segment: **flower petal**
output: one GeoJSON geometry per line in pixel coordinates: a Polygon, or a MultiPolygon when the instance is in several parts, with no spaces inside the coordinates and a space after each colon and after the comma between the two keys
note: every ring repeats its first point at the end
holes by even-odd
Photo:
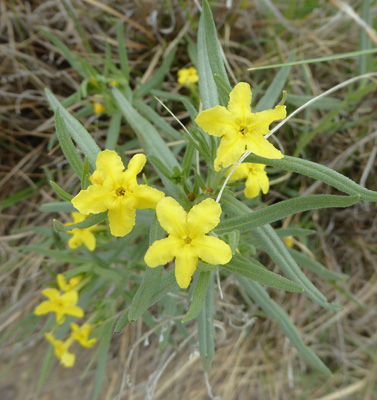
{"type": "Polygon", "coordinates": [[[145,255],[144,260],[147,265],[152,268],[156,267],[160,265],[164,265],[173,260],[174,256],[181,251],[183,245],[182,241],[175,237],[171,236],[167,238],[155,241],[148,249],[145,255]]]}
{"type": "Polygon", "coordinates": [[[54,288],[47,288],[43,290],[42,291],[41,293],[51,301],[55,301],[60,298],[60,294],[59,290],[58,290],[54,288]]]}
{"type": "Polygon", "coordinates": [[[207,198],[200,203],[192,207],[188,214],[187,221],[187,232],[189,236],[194,240],[198,235],[202,235],[210,231],[219,224],[222,210],[220,204],[211,198],[207,198]]]}
{"type": "Polygon", "coordinates": [[[156,212],[158,220],[163,229],[172,235],[182,238],[186,236],[187,226],[187,213],[183,208],[176,200],[171,197],[165,197],[157,204],[156,208],[156,212]]]}
{"type": "Polygon", "coordinates": [[[81,230],[77,228],[70,232],[68,232],[74,235],[69,239],[68,244],[68,245],[71,249],[75,249],[82,245],[83,241],[82,240],[82,236],[80,232],[81,230]]]}
{"type": "Polygon", "coordinates": [[[107,203],[110,198],[113,197],[113,193],[107,188],[101,185],[94,184],[89,186],[86,190],[82,190],[71,201],[74,207],[84,214],[88,214],[92,213],[95,214],[103,212],[107,210],[107,203]]]}
{"type": "Polygon", "coordinates": [[[175,266],[175,276],[178,284],[183,290],[189,286],[192,277],[197,267],[198,259],[197,255],[193,252],[191,246],[184,246],[181,252],[176,255],[175,266]]]}
{"type": "Polygon", "coordinates": [[[254,198],[258,196],[260,192],[261,188],[259,182],[258,177],[255,175],[250,174],[247,179],[245,183],[245,188],[244,193],[247,198],[254,198]]]}
{"type": "Polygon", "coordinates": [[[78,300],[78,293],[75,291],[71,291],[64,293],[61,297],[61,301],[63,302],[65,306],[73,306],[77,304],[78,300]]]}
{"type": "Polygon", "coordinates": [[[230,113],[234,115],[238,119],[240,124],[245,123],[246,118],[250,116],[251,112],[251,108],[252,94],[251,89],[249,84],[245,82],[239,82],[229,94],[230,99],[227,107],[230,113]]]}
{"type": "MultiPolygon", "coordinates": [[[[244,179],[248,176],[249,172],[249,168],[247,164],[250,164],[248,163],[242,163],[237,167],[231,176],[229,180],[231,182],[232,182],[244,179]]],[[[227,175],[230,173],[231,169],[230,168],[227,175]]]]}
{"type": "Polygon", "coordinates": [[[124,169],[123,163],[119,155],[115,151],[111,150],[104,150],[98,154],[96,162],[96,174],[92,174],[92,179],[97,182],[99,179],[98,174],[102,175],[103,181],[110,177],[114,184],[119,181],[119,177],[122,173],[124,169]]]}
{"type": "Polygon", "coordinates": [[[248,128],[252,133],[252,134],[256,133],[265,135],[269,133],[269,126],[273,121],[284,119],[286,116],[286,107],[281,105],[277,105],[274,109],[271,109],[252,114],[248,128]]]}
{"type": "Polygon", "coordinates": [[[92,251],[95,249],[96,243],[96,239],[94,234],[88,229],[83,229],[81,234],[82,240],[82,241],[84,244],[88,249],[88,250],[92,251]]]}
{"type": "Polygon", "coordinates": [[[214,164],[215,170],[218,171],[222,168],[225,168],[236,163],[241,156],[241,155],[245,153],[245,140],[242,136],[237,134],[232,136],[224,136],[221,140],[220,144],[217,150],[216,158],[214,164]]]}
{"type": "Polygon", "coordinates": [[[146,157],[144,154],[140,153],[139,154],[135,154],[131,159],[128,164],[127,170],[124,173],[122,177],[122,185],[132,187],[136,185],[137,185],[136,177],[142,170],[146,162],[146,157]]]}
{"type": "Polygon", "coordinates": [[[155,209],[158,203],[165,195],[164,193],[158,190],[147,185],[137,185],[133,192],[133,196],[135,199],[135,207],[138,209],[152,208],[155,209]]]}
{"type": "Polygon", "coordinates": [[[51,301],[45,301],[43,302],[37,306],[34,312],[34,314],[38,316],[46,314],[52,312],[54,312],[53,307],[51,301]]]}
{"type": "Polygon", "coordinates": [[[253,135],[248,139],[247,146],[247,150],[259,156],[271,159],[280,159],[284,157],[280,150],[276,149],[270,142],[261,135],[253,135]]]}
{"type": "Polygon", "coordinates": [[[122,201],[118,201],[118,206],[113,208],[108,211],[108,216],[111,234],[115,236],[120,237],[127,235],[132,229],[135,224],[136,211],[135,208],[129,207],[125,205],[122,201]]]}
{"type": "Polygon", "coordinates": [[[195,238],[192,242],[192,246],[195,246],[198,257],[204,261],[210,264],[215,265],[220,264],[222,265],[227,263],[231,260],[232,256],[232,252],[230,246],[223,241],[215,237],[211,236],[207,236],[203,235],[203,236],[195,238]]]}
{"type": "Polygon", "coordinates": [[[216,106],[210,109],[205,110],[200,113],[195,120],[198,126],[202,128],[206,132],[211,135],[219,137],[232,132],[237,132],[238,128],[231,113],[223,106],[216,106]]]}
{"type": "Polygon", "coordinates": [[[78,306],[68,306],[64,308],[64,313],[68,315],[74,316],[80,318],[82,318],[84,315],[83,309],[82,309],[78,306]]]}

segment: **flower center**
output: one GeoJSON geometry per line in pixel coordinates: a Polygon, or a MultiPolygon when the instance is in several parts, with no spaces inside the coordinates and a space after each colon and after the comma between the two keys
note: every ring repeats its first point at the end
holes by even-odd
{"type": "Polygon", "coordinates": [[[239,131],[242,135],[244,135],[248,133],[248,129],[247,126],[242,126],[241,124],[239,131]]]}
{"type": "Polygon", "coordinates": [[[185,243],[186,244],[190,244],[192,241],[193,240],[189,237],[187,236],[183,238],[183,240],[185,243]]]}
{"type": "Polygon", "coordinates": [[[124,196],[126,192],[126,189],[122,187],[120,187],[116,189],[116,195],[119,196],[124,196]]]}

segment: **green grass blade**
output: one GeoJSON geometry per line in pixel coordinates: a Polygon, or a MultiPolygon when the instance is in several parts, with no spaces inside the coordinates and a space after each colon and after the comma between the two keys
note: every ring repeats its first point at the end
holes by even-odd
{"type": "Polygon", "coordinates": [[[108,135],[107,133],[105,148],[110,150],[114,150],[116,147],[118,141],[120,129],[121,124],[122,116],[121,114],[116,114],[111,117],[111,118],[108,130],[108,135]]]}
{"type": "Polygon", "coordinates": [[[298,158],[287,156],[279,160],[273,160],[257,156],[253,154],[246,158],[246,162],[260,163],[275,167],[276,168],[294,172],[319,180],[341,191],[350,195],[360,195],[360,200],[363,200],[373,202],[377,202],[377,192],[366,189],[357,184],[347,177],[329,168],[316,163],[298,158]]]}
{"type": "Polygon", "coordinates": [[[283,201],[253,212],[223,221],[215,229],[216,234],[221,234],[236,230],[243,232],[280,220],[290,215],[305,211],[333,207],[347,207],[354,204],[360,199],[360,195],[350,196],[322,195],[312,195],[303,197],[295,198],[283,201]]]}
{"type": "Polygon", "coordinates": [[[312,63],[325,62],[345,58],[351,58],[356,57],[367,54],[372,54],[377,52],[376,48],[372,49],[368,49],[345,53],[336,55],[310,59],[297,61],[286,63],[275,64],[266,66],[255,67],[247,69],[250,71],[262,70],[263,69],[280,68],[286,66],[292,66],[310,64],[312,63]]]}
{"type": "Polygon", "coordinates": [[[198,317],[198,327],[199,349],[200,355],[204,370],[208,371],[211,367],[214,356],[214,328],[213,324],[214,306],[214,285],[213,280],[214,278],[213,271],[210,275],[208,289],[206,295],[204,304],[202,308],[198,317]]]}
{"type": "Polygon", "coordinates": [[[55,121],[56,133],[59,143],[64,154],[71,167],[73,168],[80,180],[82,176],[83,167],[83,163],[80,157],[77,152],[77,150],[74,145],[66,127],[64,120],[60,114],[58,109],[56,109],[55,114],[55,121]]]}
{"type": "Polygon", "coordinates": [[[230,272],[249,278],[261,284],[285,291],[296,292],[303,292],[304,290],[302,286],[279,275],[268,270],[256,260],[252,258],[246,258],[238,254],[235,254],[230,262],[222,267],[230,272]]]}
{"type": "Polygon", "coordinates": [[[268,293],[257,283],[249,280],[243,277],[236,277],[249,297],[253,299],[266,313],[271,318],[277,320],[280,327],[296,349],[309,365],[327,375],[331,375],[331,371],[326,366],[312,350],[304,344],[300,335],[296,328],[283,309],[281,309],[277,303],[269,297],[268,293]]]}
{"type": "Polygon", "coordinates": [[[182,321],[182,322],[186,322],[193,319],[197,317],[201,311],[206,298],[206,295],[210,280],[210,272],[200,272],[195,288],[192,301],[189,309],[182,321]]]}
{"type": "Polygon", "coordinates": [[[51,92],[47,88],[45,91],[48,100],[55,113],[58,110],[65,123],[66,127],[68,131],[71,136],[81,149],[84,154],[88,156],[90,164],[95,168],[95,164],[97,156],[100,151],[100,149],[94,140],[80,122],[73,117],[61,104],[51,92]]]}
{"type": "Polygon", "coordinates": [[[128,59],[126,46],[124,38],[124,31],[123,22],[119,22],[117,29],[118,51],[118,53],[120,61],[121,70],[122,74],[127,81],[129,81],[130,73],[128,59]]]}

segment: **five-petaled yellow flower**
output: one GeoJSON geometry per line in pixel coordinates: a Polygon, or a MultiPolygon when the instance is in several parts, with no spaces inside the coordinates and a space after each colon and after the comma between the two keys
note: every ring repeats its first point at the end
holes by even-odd
{"type": "Polygon", "coordinates": [[[137,185],[136,175],[141,172],[146,162],[146,158],[144,154],[137,154],[133,156],[128,165],[128,169],[124,172],[124,166],[120,158],[115,151],[110,150],[106,150],[99,153],[96,162],[96,169],[90,178],[92,184],[85,190],[81,190],[79,194],[71,200],[74,207],[84,214],[96,214],[108,210],[108,218],[112,235],[117,236],[125,236],[131,231],[135,223],[136,209],[155,208],[158,202],[164,197],[164,193],[154,188],[144,185],[137,185]]]}
{"type": "Polygon", "coordinates": [[[63,274],[58,274],[57,277],[57,283],[61,291],[68,292],[72,290],[79,284],[82,279],[82,277],[81,276],[77,276],[70,278],[68,284],[63,274]]]}
{"type": "Polygon", "coordinates": [[[252,163],[241,163],[235,170],[232,175],[230,179],[231,182],[247,178],[246,179],[244,193],[247,198],[254,198],[258,196],[262,189],[263,194],[267,193],[269,189],[269,182],[267,174],[265,170],[266,165],[262,164],[252,163]]]}
{"type": "Polygon", "coordinates": [[[73,342],[74,341],[72,337],[69,338],[65,341],[60,340],[56,340],[51,333],[45,333],[45,337],[54,347],[54,353],[56,357],[60,359],[60,363],[64,366],[68,368],[74,367],[75,359],[75,354],[71,353],[68,351],[73,342]]]}
{"type": "Polygon", "coordinates": [[[88,339],[91,332],[93,328],[90,324],[84,324],[80,327],[76,324],[75,323],[71,323],[70,325],[72,330],[71,337],[75,340],[79,342],[81,346],[88,348],[92,348],[97,341],[97,339],[96,338],[88,339]]]}
{"type": "Polygon", "coordinates": [[[196,68],[192,66],[186,69],[182,69],[178,70],[178,78],[177,80],[180,85],[183,85],[190,86],[198,82],[200,80],[199,79],[196,68]]]}
{"type": "Polygon", "coordinates": [[[43,315],[52,312],[56,313],[56,320],[59,325],[63,324],[67,315],[75,316],[79,318],[83,317],[84,313],[80,307],[76,305],[78,301],[78,293],[75,291],[70,291],[61,295],[57,289],[51,288],[47,288],[42,291],[42,294],[50,300],[47,300],[38,305],[34,311],[35,315],[43,315]]]}
{"type": "MultiPolygon", "coordinates": [[[[96,244],[96,238],[92,231],[96,230],[97,224],[85,229],[74,228],[72,231],[67,232],[72,235],[72,238],[68,241],[68,245],[71,249],[75,249],[84,244],[89,250],[94,251],[96,244]]],[[[73,222],[65,224],[67,226],[81,222],[88,218],[88,216],[74,211],[71,215],[73,219],[73,222]]]]}
{"type": "Polygon", "coordinates": [[[247,151],[266,158],[273,159],[278,159],[283,158],[283,154],[263,137],[269,133],[269,126],[273,121],[285,118],[286,114],[285,106],[279,105],[272,109],[254,113],[251,112],[251,108],[252,92],[248,83],[241,82],[236,85],[230,94],[230,99],[227,108],[220,106],[216,106],[210,109],[202,111],[196,118],[196,123],[206,132],[214,136],[221,137],[221,142],[217,150],[217,156],[214,164],[216,171],[236,163],[241,156],[247,151]]]}
{"type": "Polygon", "coordinates": [[[155,241],[147,251],[144,260],[149,267],[155,267],[166,264],[175,258],[175,274],[178,285],[182,288],[187,288],[196,269],[199,258],[208,263],[215,265],[228,263],[232,257],[232,252],[230,246],[223,241],[213,236],[206,236],[206,234],[216,227],[220,223],[221,206],[212,199],[209,198],[196,205],[187,213],[179,203],[170,196],[161,200],[156,207],[157,218],[161,225],[169,234],[167,238],[155,241]]]}

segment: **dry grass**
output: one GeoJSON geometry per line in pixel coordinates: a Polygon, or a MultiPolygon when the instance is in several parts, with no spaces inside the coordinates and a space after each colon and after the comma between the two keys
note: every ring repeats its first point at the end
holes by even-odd
{"type": "MultiPolygon", "coordinates": [[[[217,396],[224,400],[299,399],[334,400],[338,399],[375,400],[377,328],[376,307],[377,279],[377,226],[375,205],[360,203],[349,209],[314,212],[318,233],[311,246],[328,269],[349,274],[349,279],[338,288],[314,276],[313,281],[329,299],[343,305],[343,311],[335,313],[320,308],[303,295],[271,292],[301,332],[306,344],[310,345],[335,373],[329,379],[307,368],[273,321],[264,317],[254,305],[244,306],[235,281],[229,277],[223,284],[225,298],[216,302],[216,358],[207,379],[203,372],[197,349],[173,331],[180,346],[159,351],[157,338],[140,321],[127,327],[122,334],[114,335],[101,399],[213,399],[217,396]]],[[[0,330],[6,339],[0,351],[0,373],[8,372],[0,384],[0,400],[89,399],[95,380],[93,367],[83,379],[80,375],[90,357],[83,353],[73,370],[66,370],[55,364],[48,380],[40,395],[35,390],[46,348],[35,327],[18,336],[11,331],[38,304],[40,290],[45,280],[44,256],[19,253],[19,247],[36,243],[40,238],[32,232],[19,229],[34,226],[51,226],[51,216],[38,211],[39,205],[56,197],[46,182],[43,167],[47,167],[61,186],[67,188],[71,183],[70,178],[62,174],[63,157],[58,149],[47,152],[47,144],[53,132],[53,120],[43,91],[46,86],[63,99],[79,88],[80,78],[59,52],[38,30],[39,24],[58,37],[75,53],[89,58],[88,51],[63,2],[57,0],[37,1],[5,0],[0,3],[0,97],[1,131],[0,202],[28,187],[33,189],[19,201],[3,210],[0,217],[0,262],[10,262],[0,278],[0,299],[5,311],[0,317],[0,330]]],[[[256,85],[263,79],[271,79],[272,73],[247,73],[247,67],[279,62],[293,50],[304,59],[356,50],[361,27],[350,15],[343,12],[340,2],[321,2],[300,19],[286,20],[270,1],[259,2],[274,12],[268,19],[253,2],[234,1],[228,10],[223,2],[212,5],[222,44],[230,65],[238,79],[246,79],[256,85]]],[[[106,37],[116,55],[116,19],[121,18],[124,24],[131,68],[146,78],[160,63],[165,41],[171,42],[186,24],[187,16],[178,1],[171,1],[172,12],[166,11],[166,2],[74,0],[73,5],[86,36],[95,53],[104,56],[106,37]],[[159,13],[151,27],[146,21],[154,9],[159,13]]],[[[376,139],[377,122],[363,117],[373,116],[376,105],[375,96],[370,95],[343,113],[344,124],[359,119],[359,124],[331,133],[323,132],[312,141],[306,151],[313,160],[347,173],[355,181],[366,180],[366,186],[377,191],[376,168],[372,158],[376,139]]],[[[357,63],[347,59],[293,69],[290,76],[290,90],[297,94],[316,94],[357,74],[357,63]]],[[[289,153],[294,151],[301,129],[314,127],[327,111],[313,110],[292,122],[293,142],[280,137],[289,153]]],[[[327,188],[300,177],[293,177],[284,184],[292,185],[303,194],[327,192],[327,188]]],[[[164,84],[167,90],[176,90],[174,71],[189,61],[183,43],[177,52],[177,61],[164,84]]],[[[99,143],[103,144],[106,133],[104,128],[91,124],[91,130],[99,143]]],[[[199,18],[195,2],[186,1],[192,20],[199,18]]],[[[195,337],[195,323],[190,323],[189,329],[195,337]]],[[[292,218],[292,222],[301,223],[299,215],[292,218]]],[[[376,16],[376,5],[371,8],[372,18],[376,16]]],[[[309,2],[300,2],[303,11],[309,2]]],[[[185,27],[190,33],[194,25],[185,27]]]]}

